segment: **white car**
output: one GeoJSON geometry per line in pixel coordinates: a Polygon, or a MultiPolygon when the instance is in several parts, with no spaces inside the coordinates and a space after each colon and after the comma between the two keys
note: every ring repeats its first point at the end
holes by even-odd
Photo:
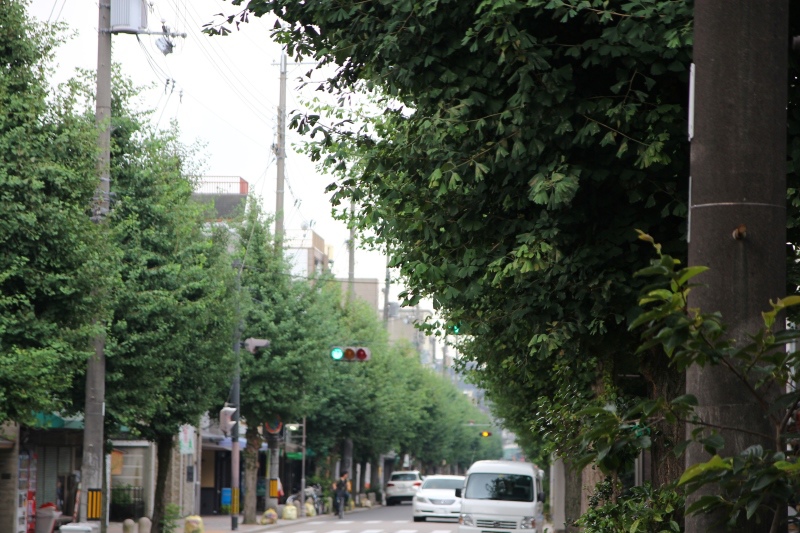
{"type": "Polygon", "coordinates": [[[456,490],[464,487],[465,476],[439,475],[427,476],[412,501],[413,511],[413,518],[415,522],[424,521],[428,518],[447,518],[458,519],[461,511],[461,498],[455,496],[456,490]]]}
{"type": "Polygon", "coordinates": [[[422,478],[418,471],[397,471],[391,473],[385,489],[386,505],[392,505],[404,501],[411,501],[419,488],[422,484],[422,478]]]}

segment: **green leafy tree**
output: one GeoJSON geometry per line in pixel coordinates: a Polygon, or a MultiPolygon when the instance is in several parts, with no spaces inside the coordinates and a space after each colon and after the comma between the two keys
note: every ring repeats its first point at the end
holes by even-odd
{"type": "MultiPolygon", "coordinates": [[[[323,368],[332,339],[336,338],[338,301],[326,290],[324,280],[319,281],[294,278],[282,251],[276,247],[268,228],[268,223],[258,202],[251,200],[238,234],[238,264],[241,288],[239,299],[242,321],[242,340],[249,337],[267,339],[270,344],[254,354],[241,350],[241,414],[247,422],[247,448],[245,454],[245,523],[255,523],[255,495],[258,450],[262,441],[257,428],[267,422],[272,423],[278,418],[287,423],[298,421],[322,405],[320,393],[323,368]]],[[[269,444],[273,448],[279,444],[274,438],[269,444]]]]}
{"type": "MultiPolygon", "coordinates": [[[[284,21],[274,33],[293,53],[340,66],[322,88],[341,93],[341,110],[295,118],[299,131],[322,136],[310,151],[342,178],[331,186],[335,203],[354,201],[362,207],[355,224],[376,234],[409,286],[408,303],[430,296],[449,322],[468,324],[473,336],[461,345],[462,354],[478,364],[477,379],[498,405],[512,401],[530,406],[529,411],[513,410],[505,421],[520,435],[536,425],[566,454],[579,422],[573,414],[595,398],[602,405],[605,395],[680,395],[681,379],[657,350],[640,361],[633,357],[636,339],[626,331],[626,314],[635,304],[638,282],[630,282],[630,273],[647,263],[647,254],[634,240],[634,228],[643,228],[679,254],[684,248],[688,156],[685,119],[691,39],[691,6],[685,3],[644,0],[621,3],[530,0],[522,2],[476,1],[391,2],[252,0],[240,3],[257,16],[272,11],[284,21]],[[371,117],[347,113],[348,92],[372,91],[378,109],[371,117]],[[617,377],[640,372],[645,377],[644,391],[617,377]],[[506,395],[502,388],[509,383],[523,396],[506,395]],[[367,122],[359,129],[350,125],[353,117],[367,122]]],[[[654,460],[657,485],[679,475],[678,461],[656,446],[654,460]]]]}
{"type": "Polygon", "coordinates": [[[0,384],[0,421],[29,422],[34,411],[59,411],[69,407],[71,378],[82,375],[89,352],[89,340],[96,331],[92,326],[94,319],[103,318],[103,295],[109,284],[103,230],[89,222],[88,210],[97,181],[95,169],[96,129],[73,106],[76,96],[72,86],[50,89],[47,80],[52,49],[58,44],[57,29],[38,26],[26,17],[24,2],[3,2],[0,11],[0,384]]]}
{"type": "Polygon", "coordinates": [[[109,219],[112,243],[118,248],[120,288],[115,293],[113,316],[108,323],[106,383],[107,435],[126,425],[132,433],[156,444],[158,457],[153,516],[154,533],[158,533],[165,515],[165,490],[176,435],[184,424],[197,425],[202,415],[222,398],[229,385],[232,366],[231,342],[233,331],[233,280],[227,248],[226,232],[205,228],[201,206],[192,200],[193,151],[179,142],[177,127],[162,133],[149,124],[147,112],[138,111],[135,104],[139,89],[120,76],[117,68],[112,94],[112,148],[111,152],[112,210],[109,219]]]}

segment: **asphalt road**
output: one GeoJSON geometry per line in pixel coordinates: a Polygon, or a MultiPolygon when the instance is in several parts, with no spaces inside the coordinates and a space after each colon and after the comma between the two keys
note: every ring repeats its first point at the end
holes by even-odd
{"type": "Polygon", "coordinates": [[[454,520],[428,520],[424,522],[413,522],[412,506],[407,503],[389,507],[379,507],[345,514],[343,519],[328,515],[295,524],[283,520],[277,527],[270,529],[270,533],[456,533],[458,523],[454,520]]]}

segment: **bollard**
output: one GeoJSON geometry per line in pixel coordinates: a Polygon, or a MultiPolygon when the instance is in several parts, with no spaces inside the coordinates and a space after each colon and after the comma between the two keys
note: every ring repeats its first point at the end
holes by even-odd
{"type": "Polygon", "coordinates": [[[138,533],[151,533],[152,523],[150,519],[146,517],[141,517],[138,523],[138,533]]]}
{"type": "Polygon", "coordinates": [[[203,521],[201,517],[196,515],[191,516],[187,516],[184,521],[184,533],[204,533],[204,526],[203,521]]]}
{"type": "Polygon", "coordinates": [[[128,518],[130,519],[125,519],[122,525],[122,527],[123,533],[134,533],[135,522],[132,519],[128,518]]]}

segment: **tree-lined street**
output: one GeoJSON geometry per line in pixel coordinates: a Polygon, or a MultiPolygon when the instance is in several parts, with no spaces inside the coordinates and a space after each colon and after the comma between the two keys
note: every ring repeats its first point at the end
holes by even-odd
{"type": "MultiPolygon", "coordinates": [[[[787,53],[790,37],[800,33],[800,11],[788,3],[728,2],[569,0],[238,0],[209,15],[203,38],[219,42],[255,19],[270,18],[270,35],[298,63],[313,62],[301,80],[332,97],[311,100],[288,116],[289,127],[305,138],[301,149],[330,179],[331,208],[352,230],[350,246],[381,250],[404,289],[401,305],[410,309],[430,301],[434,312],[415,326],[453,354],[458,379],[424,361],[420,339],[393,340],[388,331],[388,286],[383,306],[355,297],[353,267],[346,282],[333,277],[327,250],[313,248],[301,275],[286,236],[281,204],[272,213],[239,177],[238,208],[225,212],[196,196],[203,182],[203,146],[183,144],[178,120],[166,127],[138,102],[143,91],[99,44],[98,71],[77,71],[67,83],[51,86],[52,58],[67,29],[31,19],[23,2],[0,2],[0,415],[5,487],[18,503],[0,522],[28,527],[39,495],[63,504],[56,488],[83,491],[81,515],[92,513],[88,495],[110,499],[114,482],[148,466],[148,497],[137,497],[159,533],[169,529],[191,493],[191,508],[199,508],[203,487],[215,513],[232,513],[231,529],[256,524],[263,509],[280,506],[279,479],[297,479],[284,424],[303,424],[302,483],[317,482],[329,494],[331,480],[345,469],[380,499],[390,469],[462,474],[475,460],[501,457],[512,448],[550,472],[549,507],[558,528],[571,531],[786,531],[800,489],[798,355],[800,167],[798,58],[787,53]],[[185,432],[212,452],[188,468],[185,432]],[[235,426],[221,428],[215,418],[224,407],[235,426]],[[349,363],[347,347],[366,349],[349,363]],[[243,339],[260,339],[258,348],[242,346],[243,339]],[[472,397],[461,381],[480,388],[472,397]]],[[[407,524],[401,506],[281,525],[274,533],[446,533],[452,524],[407,524]]],[[[275,157],[284,168],[283,98],[275,157]]],[[[263,157],[246,149],[228,157],[263,157]]],[[[99,4],[101,23],[111,6],[99,4]]]]}

